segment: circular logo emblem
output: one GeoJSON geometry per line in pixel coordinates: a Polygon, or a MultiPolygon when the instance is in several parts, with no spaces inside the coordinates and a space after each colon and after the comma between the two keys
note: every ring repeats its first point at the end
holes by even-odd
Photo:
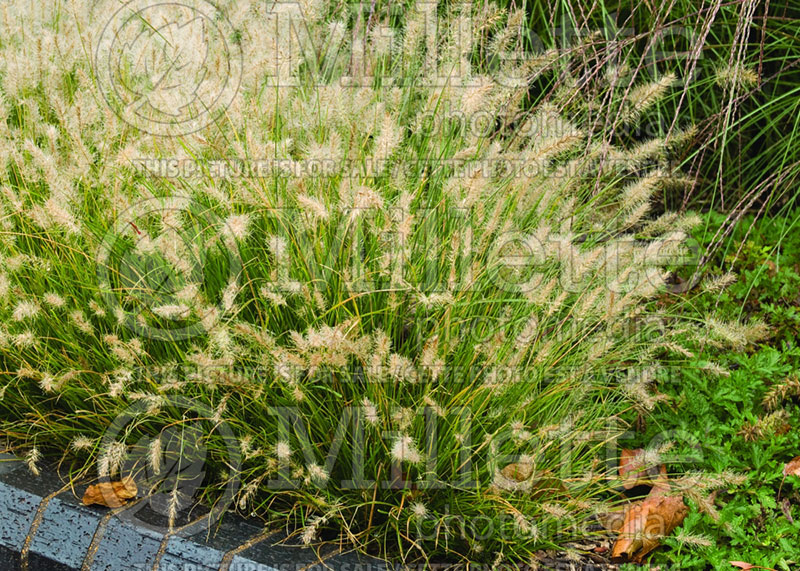
{"type": "Polygon", "coordinates": [[[203,334],[212,328],[226,310],[226,289],[238,276],[243,266],[239,251],[225,223],[209,208],[187,197],[156,197],[139,202],[121,214],[104,237],[96,255],[98,284],[107,304],[119,323],[142,337],[165,340],[181,340],[203,334]]]}
{"type": "Polygon", "coordinates": [[[212,409],[198,401],[177,395],[162,396],[161,409],[169,411],[169,417],[151,412],[152,403],[140,401],[126,409],[116,417],[101,439],[101,454],[98,466],[99,486],[107,506],[120,505],[114,490],[114,482],[123,482],[129,490],[134,482],[131,493],[142,500],[131,504],[124,512],[124,517],[136,519],[138,525],[163,533],[179,527],[183,533],[190,535],[211,527],[231,506],[240,487],[241,452],[235,435],[227,423],[214,421],[212,409]],[[205,513],[199,497],[204,488],[215,481],[225,481],[219,497],[205,513]],[[212,474],[212,458],[214,466],[225,466],[225,474],[212,474]]]}
{"type": "Polygon", "coordinates": [[[236,39],[236,32],[222,12],[205,0],[184,0],[180,2],[155,2],[151,0],[133,0],[119,9],[110,19],[99,38],[95,55],[95,70],[99,86],[108,105],[124,121],[142,131],[161,136],[178,136],[192,133],[210,123],[226,109],[237,93],[242,71],[242,53],[236,39]]]}

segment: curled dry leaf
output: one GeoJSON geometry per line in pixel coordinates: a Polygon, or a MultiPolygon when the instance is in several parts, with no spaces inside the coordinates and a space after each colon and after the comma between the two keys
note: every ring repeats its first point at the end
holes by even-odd
{"type": "Polygon", "coordinates": [[[84,494],[81,502],[85,505],[97,504],[112,508],[122,507],[128,499],[136,497],[138,490],[137,485],[131,477],[127,477],[120,481],[108,482],[103,482],[89,486],[84,494]]]}
{"type": "Polygon", "coordinates": [[[770,571],[775,571],[774,569],[760,566],[741,561],[729,561],[730,564],[736,567],[747,570],[752,569],[764,569],[770,571]]]}
{"type": "Polygon", "coordinates": [[[688,508],[680,495],[667,495],[669,489],[665,483],[658,482],[653,488],[647,498],[633,505],[626,513],[619,537],[612,550],[612,558],[616,560],[632,560],[638,563],[651,551],[659,546],[661,537],[668,535],[678,526],[682,523],[688,513],[688,508]]]}
{"type": "Polygon", "coordinates": [[[783,475],[787,476],[791,475],[800,476],[800,456],[797,456],[786,464],[783,470],[783,475]]]}

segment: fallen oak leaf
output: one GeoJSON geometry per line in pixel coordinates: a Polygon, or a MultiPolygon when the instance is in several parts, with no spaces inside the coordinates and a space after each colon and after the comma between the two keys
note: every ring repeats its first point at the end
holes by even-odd
{"type": "Polygon", "coordinates": [[[780,498],[783,485],[787,476],[793,475],[794,476],[800,476],[800,456],[797,456],[785,464],[782,472],[783,474],[783,478],[779,487],[778,492],[778,498],[780,498]]]}
{"type": "Polygon", "coordinates": [[[786,463],[784,467],[783,472],[784,477],[791,475],[800,476],[800,456],[798,456],[786,463]]]}
{"type": "Polygon", "coordinates": [[[83,496],[82,501],[83,505],[90,505],[97,504],[112,508],[124,506],[128,499],[136,497],[138,490],[136,483],[131,477],[127,477],[120,481],[108,482],[103,482],[89,486],[83,496]]]}
{"type": "Polygon", "coordinates": [[[770,571],[777,571],[775,569],[760,566],[741,561],[729,561],[730,564],[734,566],[745,570],[754,569],[762,569],[770,571]]]}
{"type": "Polygon", "coordinates": [[[611,557],[615,560],[632,560],[637,563],[641,563],[642,559],[651,551],[660,545],[660,538],[670,534],[676,527],[682,523],[688,513],[688,508],[684,502],[682,495],[668,495],[669,488],[661,479],[653,488],[647,498],[632,506],[626,513],[619,537],[613,547],[611,557]]]}

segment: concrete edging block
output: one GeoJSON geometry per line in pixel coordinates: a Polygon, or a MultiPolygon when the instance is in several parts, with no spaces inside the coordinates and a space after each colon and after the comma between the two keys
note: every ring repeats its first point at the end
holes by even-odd
{"type": "Polygon", "coordinates": [[[295,540],[278,531],[267,531],[257,522],[246,520],[232,513],[226,515],[213,529],[186,535],[179,529],[167,534],[147,526],[140,517],[145,511],[134,517],[126,512],[127,507],[112,510],[96,506],[84,506],[79,499],[87,484],[70,488],[54,470],[45,470],[37,477],[30,474],[23,462],[4,453],[0,458],[0,568],[4,571],[76,571],[88,566],[91,571],[384,571],[390,566],[381,560],[352,553],[342,553],[331,545],[318,550],[298,546],[295,540]]]}

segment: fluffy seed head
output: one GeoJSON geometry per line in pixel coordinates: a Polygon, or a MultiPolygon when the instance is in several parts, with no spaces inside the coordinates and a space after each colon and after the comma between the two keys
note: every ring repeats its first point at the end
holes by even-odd
{"type": "Polygon", "coordinates": [[[418,449],[412,437],[408,435],[400,435],[395,441],[391,449],[391,455],[393,459],[399,462],[408,462],[414,464],[418,463],[422,461],[422,456],[418,449]]]}

